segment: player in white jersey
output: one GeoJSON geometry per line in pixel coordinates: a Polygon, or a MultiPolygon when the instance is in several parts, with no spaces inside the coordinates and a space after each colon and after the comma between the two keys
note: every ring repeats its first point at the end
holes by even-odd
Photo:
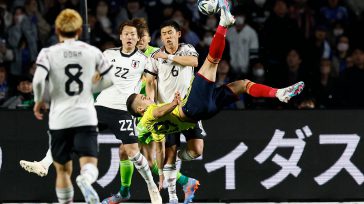
{"type": "Polygon", "coordinates": [[[56,32],[59,38],[60,43],[50,47],[42,49],[37,58],[37,67],[33,81],[35,103],[34,110],[35,117],[40,120],[44,119],[41,110],[44,105],[44,92],[46,81],[48,81],[51,102],[49,120],[50,138],[51,150],[57,174],[56,183],[56,193],[60,203],[68,203],[72,202],[74,192],[71,180],[72,168],[72,154],[74,153],[79,156],[79,161],[81,169],[80,175],[76,179],[77,184],[84,196],[87,203],[99,203],[99,198],[96,192],[91,185],[98,178],[97,159],[98,150],[97,145],[97,115],[93,104],[92,85],[92,79],[96,71],[104,75],[110,70],[111,66],[103,56],[100,50],[83,42],[77,40],[82,30],[82,19],[76,11],[71,9],[65,9],[58,16],[55,21],[56,27],[56,32]]]}
{"type": "MultiPolygon", "coordinates": [[[[157,186],[154,182],[147,160],[139,151],[137,134],[134,130],[134,118],[127,112],[126,101],[129,96],[133,93],[139,93],[140,89],[142,75],[147,67],[151,65],[147,58],[142,52],[137,49],[136,45],[139,40],[141,35],[138,31],[136,23],[133,20],[124,22],[119,28],[122,47],[109,49],[103,53],[113,65],[111,72],[113,85],[100,93],[96,100],[95,105],[99,122],[99,126],[100,130],[104,128],[110,129],[117,139],[121,140],[123,144],[119,147],[126,151],[120,151],[120,164],[128,167],[132,170],[135,166],[146,182],[152,203],[161,204],[162,200],[157,186]]],[[[130,195],[129,191],[130,181],[124,181],[122,175],[122,184],[118,193],[114,196],[103,200],[103,203],[117,203],[129,199],[130,195]],[[129,185],[122,185],[129,182],[129,185]]]]}
{"type": "MultiPolygon", "coordinates": [[[[185,97],[194,75],[194,67],[198,67],[198,54],[193,46],[188,44],[179,43],[179,39],[181,35],[180,26],[174,21],[165,21],[160,27],[161,39],[164,45],[159,51],[152,54],[152,68],[147,70],[147,81],[146,92],[149,97],[154,99],[158,103],[164,103],[173,101],[176,90],[181,94],[181,97],[185,97]]],[[[163,171],[167,181],[170,181],[169,186],[169,192],[175,191],[176,181],[176,160],[177,146],[179,146],[180,140],[180,133],[177,133],[166,136],[166,159],[163,171]]],[[[203,139],[205,133],[201,125],[197,125],[194,129],[182,132],[186,137],[188,149],[182,149],[181,152],[183,152],[181,159],[184,160],[191,160],[201,155],[203,147],[203,139]]],[[[190,203],[192,200],[200,182],[194,179],[189,179],[187,184],[184,186],[185,198],[184,203],[190,203]]],[[[178,201],[176,196],[170,194],[170,203],[178,201]]]]}

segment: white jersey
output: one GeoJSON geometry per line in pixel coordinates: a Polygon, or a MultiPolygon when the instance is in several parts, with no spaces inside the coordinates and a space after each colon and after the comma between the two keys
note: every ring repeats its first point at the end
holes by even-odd
{"type": "Polygon", "coordinates": [[[37,69],[33,81],[34,82],[35,100],[40,101],[43,94],[39,94],[44,87],[40,88],[40,81],[44,82],[46,77],[48,77],[49,91],[51,102],[49,120],[49,128],[53,130],[82,126],[97,125],[97,117],[94,105],[94,101],[92,91],[92,78],[97,70],[102,76],[110,70],[111,66],[103,56],[101,51],[95,47],[83,42],[74,40],[67,40],[63,43],[60,43],[50,47],[42,49],[37,58],[37,69]]]}
{"type": "MultiPolygon", "coordinates": [[[[152,63],[151,69],[147,69],[147,72],[154,75],[157,75],[158,80],[157,97],[157,103],[165,103],[173,101],[174,96],[176,91],[179,91],[181,95],[181,98],[185,97],[194,75],[194,68],[191,66],[183,66],[179,64],[159,58],[157,59],[151,59],[152,63]]],[[[192,45],[181,43],[178,48],[174,55],[179,56],[193,56],[198,57],[198,53],[192,45]]],[[[165,51],[164,46],[161,51],[168,54],[172,54],[165,51]]]]}
{"type": "Polygon", "coordinates": [[[137,49],[132,53],[127,55],[122,53],[120,48],[113,48],[104,51],[104,55],[114,67],[110,71],[110,76],[114,85],[102,91],[97,98],[95,105],[103,106],[109,108],[127,111],[126,102],[127,98],[133,93],[139,93],[141,87],[141,83],[142,75],[145,69],[150,66],[150,62],[146,56],[142,52],[137,49]]]}

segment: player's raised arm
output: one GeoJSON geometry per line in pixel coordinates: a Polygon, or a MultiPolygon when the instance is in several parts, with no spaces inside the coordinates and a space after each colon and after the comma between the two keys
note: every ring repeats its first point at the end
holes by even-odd
{"type": "Polygon", "coordinates": [[[178,92],[176,92],[174,100],[170,103],[168,103],[164,105],[153,110],[153,117],[156,119],[160,118],[172,112],[181,102],[180,93],[178,92]]]}
{"type": "Polygon", "coordinates": [[[165,53],[161,52],[157,52],[153,57],[155,59],[161,58],[165,60],[169,60],[172,62],[177,63],[183,66],[188,66],[197,67],[198,65],[198,60],[197,56],[193,55],[189,56],[180,56],[169,54],[169,55],[165,53]]]}

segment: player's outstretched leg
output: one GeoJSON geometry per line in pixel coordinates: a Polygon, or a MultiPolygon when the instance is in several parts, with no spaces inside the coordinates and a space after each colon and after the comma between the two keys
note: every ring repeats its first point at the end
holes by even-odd
{"type": "Polygon", "coordinates": [[[19,164],[20,164],[21,167],[30,173],[33,173],[38,175],[39,176],[43,177],[47,175],[48,173],[49,166],[53,163],[53,160],[50,149],[48,149],[46,156],[40,161],[39,162],[37,161],[32,162],[24,160],[20,160],[19,164]]]}
{"type": "Polygon", "coordinates": [[[216,81],[216,77],[217,65],[222,57],[225,46],[225,39],[228,27],[232,26],[234,24],[235,20],[231,13],[227,10],[222,9],[220,15],[220,21],[210,46],[208,55],[205,61],[202,66],[198,72],[198,74],[202,76],[204,78],[209,81],[214,82],[216,81]]]}
{"type": "Polygon", "coordinates": [[[278,98],[281,101],[286,103],[293,97],[301,93],[304,87],[304,82],[301,81],[288,87],[279,89],[270,87],[265,85],[252,82],[248,80],[240,80],[227,84],[227,86],[232,92],[237,95],[244,93],[246,93],[254,97],[278,98]]]}

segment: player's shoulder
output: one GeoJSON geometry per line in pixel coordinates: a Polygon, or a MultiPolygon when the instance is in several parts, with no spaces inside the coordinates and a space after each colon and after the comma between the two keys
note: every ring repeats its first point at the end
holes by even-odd
{"type": "Polygon", "coordinates": [[[150,57],[152,57],[153,58],[156,53],[160,51],[164,51],[164,47],[162,48],[157,48],[151,53],[150,57]]]}
{"type": "Polygon", "coordinates": [[[182,50],[191,49],[195,49],[195,48],[192,44],[184,43],[180,43],[179,45],[179,49],[182,50]]]}
{"type": "Polygon", "coordinates": [[[79,41],[76,41],[77,45],[78,46],[92,52],[93,53],[102,53],[100,49],[96,47],[85,42],[81,41],[77,40],[79,41]]]}
{"type": "Polygon", "coordinates": [[[146,59],[148,58],[142,51],[138,49],[136,53],[134,54],[141,58],[146,59]]]}

